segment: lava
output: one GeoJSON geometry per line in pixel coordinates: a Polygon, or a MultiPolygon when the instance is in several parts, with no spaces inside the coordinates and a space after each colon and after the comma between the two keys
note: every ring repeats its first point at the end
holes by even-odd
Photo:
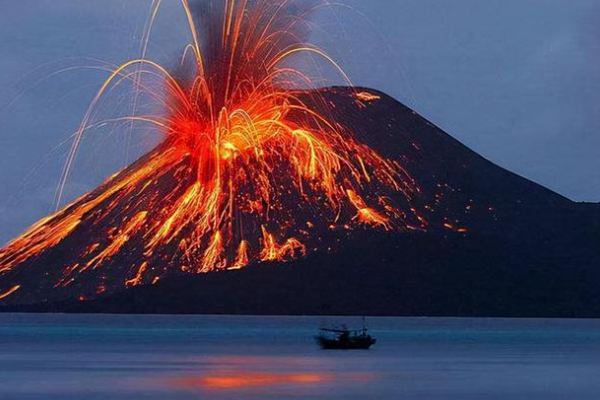
{"type": "MultiPolygon", "coordinates": [[[[147,44],[162,1],[154,0],[151,15],[144,31],[141,58],[127,61],[112,72],[91,104],[75,136],[56,192],[59,203],[83,137],[96,123],[93,118],[99,99],[126,80],[158,102],[166,112],[155,115],[135,115],[125,120],[156,124],[164,135],[162,144],[134,165],[108,179],[99,189],[81,198],[33,226],[0,252],[0,275],[9,272],[69,238],[73,233],[98,232],[84,251],[65,257],[57,285],[65,287],[96,270],[93,294],[101,288],[154,283],[170,271],[200,273],[243,268],[253,263],[292,260],[318,248],[329,249],[323,234],[330,226],[365,227],[376,229],[415,229],[391,198],[408,202],[419,187],[399,162],[386,159],[359,140],[361,133],[330,118],[333,111],[316,89],[319,79],[295,66],[299,56],[330,65],[346,81],[344,72],[327,53],[307,41],[311,26],[307,17],[318,8],[300,1],[238,0],[209,1],[193,7],[185,0],[181,0],[192,40],[182,55],[180,68],[173,72],[146,57],[147,44]],[[124,252],[131,255],[126,275],[113,282],[106,282],[109,268],[115,268],[115,256],[124,252]],[[144,75],[162,76],[161,84],[152,86],[141,80],[144,75]]],[[[363,91],[355,94],[362,103],[375,102],[380,96],[363,91]]],[[[7,296],[19,288],[15,287],[1,296],[7,296]]]]}
{"type": "Polygon", "coordinates": [[[15,292],[19,289],[20,289],[21,285],[16,285],[14,286],[5,292],[4,293],[0,293],[0,300],[6,298],[15,292]]]}

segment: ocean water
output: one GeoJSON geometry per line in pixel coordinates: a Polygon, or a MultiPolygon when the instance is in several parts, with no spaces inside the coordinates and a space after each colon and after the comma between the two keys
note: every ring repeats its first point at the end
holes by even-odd
{"type": "Polygon", "coordinates": [[[368,320],[372,332],[380,342],[369,351],[321,351],[312,338],[321,324],[338,323],[360,326],[360,318],[338,318],[176,316],[0,315],[0,400],[89,400],[288,399],[416,399],[420,400],[453,399],[460,400],[527,399],[600,400],[600,320],[544,320],[372,318],[368,320]]]}

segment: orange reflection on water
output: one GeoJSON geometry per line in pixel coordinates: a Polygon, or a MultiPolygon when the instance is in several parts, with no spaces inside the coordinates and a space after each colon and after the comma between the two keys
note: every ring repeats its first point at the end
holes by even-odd
{"type": "Polygon", "coordinates": [[[329,374],[307,373],[257,373],[241,372],[233,375],[208,375],[201,378],[178,378],[171,381],[174,386],[183,389],[189,389],[200,388],[220,390],[239,389],[287,384],[296,384],[307,385],[333,381],[335,376],[329,374]]]}

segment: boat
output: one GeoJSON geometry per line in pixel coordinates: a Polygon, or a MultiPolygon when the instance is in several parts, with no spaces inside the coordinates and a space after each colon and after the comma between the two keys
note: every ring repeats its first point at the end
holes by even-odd
{"type": "Polygon", "coordinates": [[[324,327],[320,328],[319,333],[315,338],[323,350],[368,350],[378,341],[370,335],[363,317],[363,328],[359,330],[350,330],[344,324],[339,328],[328,328],[324,327]]]}

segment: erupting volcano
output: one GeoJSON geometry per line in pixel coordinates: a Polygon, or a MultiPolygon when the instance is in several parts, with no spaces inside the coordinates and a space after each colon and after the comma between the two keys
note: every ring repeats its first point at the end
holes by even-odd
{"type": "MultiPolygon", "coordinates": [[[[146,57],[146,48],[161,1],[155,0],[143,37],[141,58],[126,62],[111,74],[93,101],[73,141],[56,194],[59,203],[84,134],[99,122],[92,119],[98,100],[126,80],[161,104],[164,112],[157,115],[135,115],[121,120],[142,121],[158,126],[165,138],[159,146],[135,163],[106,181],[101,187],[34,225],[0,252],[0,296],[10,301],[42,301],[54,291],[84,299],[106,291],[155,282],[170,274],[201,273],[242,268],[254,263],[291,260],[317,251],[332,251],[348,232],[357,227],[380,230],[426,230],[427,224],[415,199],[420,190],[403,160],[384,157],[361,139],[361,133],[339,118],[333,118],[335,106],[316,85],[323,80],[295,67],[302,56],[328,65],[347,81],[343,70],[323,51],[307,42],[310,32],[309,16],[325,4],[309,5],[301,1],[237,0],[207,1],[193,6],[181,0],[192,39],[182,54],[180,66],[173,72],[146,57]],[[34,274],[39,277],[35,287],[29,287],[19,279],[34,274]],[[142,77],[161,75],[161,85],[150,85],[142,77]]],[[[369,107],[380,99],[376,93],[354,89],[346,92],[357,109],[369,107]]]]}
{"type": "Polygon", "coordinates": [[[169,69],[147,57],[148,44],[162,1],[153,0],[150,16],[143,32],[140,57],[115,68],[97,93],[73,139],[56,193],[57,213],[40,221],[0,251],[0,304],[11,310],[154,313],[193,313],[520,316],[599,316],[600,306],[595,286],[600,260],[600,207],[596,204],[579,204],[490,163],[402,104],[378,91],[353,87],[340,66],[327,53],[308,42],[313,24],[309,16],[330,4],[313,0],[207,0],[192,4],[180,0],[191,40],[169,69]],[[150,124],[161,133],[161,141],[154,149],[92,191],[59,210],[60,200],[87,132],[108,123],[150,124]],[[128,82],[134,90],[126,115],[100,120],[98,109],[128,82]],[[343,88],[324,78],[333,72],[346,83],[343,88]]]}

